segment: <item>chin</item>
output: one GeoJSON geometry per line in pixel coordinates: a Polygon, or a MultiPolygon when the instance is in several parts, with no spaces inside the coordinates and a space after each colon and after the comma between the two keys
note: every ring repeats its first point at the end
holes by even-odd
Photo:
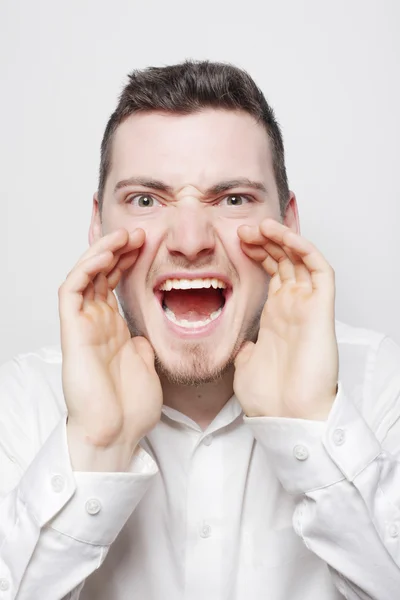
{"type": "Polygon", "coordinates": [[[218,381],[220,379],[233,368],[233,362],[234,358],[233,353],[224,359],[214,356],[204,344],[190,344],[187,348],[178,353],[168,354],[156,351],[156,369],[160,377],[175,385],[190,386],[198,386],[218,381]]]}

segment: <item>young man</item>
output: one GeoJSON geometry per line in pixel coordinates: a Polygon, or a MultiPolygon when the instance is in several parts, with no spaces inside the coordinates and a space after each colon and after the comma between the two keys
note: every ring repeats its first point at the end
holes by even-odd
{"type": "Polygon", "coordinates": [[[89,248],[59,290],[61,350],[50,348],[20,356],[2,367],[0,451],[2,501],[0,505],[0,599],[170,600],[300,600],[365,599],[394,600],[400,588],[400,477],[397,459],[400,445],[400,350],[389,337],[334,321],[335,274],[320,252],[300,235],[296,198],[288,188],[280,129],[263,95],[246,73],[226,64],[188,63],[133,73],[107,126],[102,145],[99,187],[94,199],[89,248]]]}

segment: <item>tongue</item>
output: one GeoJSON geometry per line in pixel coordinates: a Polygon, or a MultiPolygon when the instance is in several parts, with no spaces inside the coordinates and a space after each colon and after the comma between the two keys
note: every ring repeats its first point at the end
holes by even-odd
{"type": "Polygon", "coordinates": [[[221,292],[213,288],[207,289],[173,290],[164,293],[164,297],[163,301],[166,307],[172,311],[178,320],[198,321],[207,319],[211,314],[219,309],[223,305],[223,300],[221,292]]]}

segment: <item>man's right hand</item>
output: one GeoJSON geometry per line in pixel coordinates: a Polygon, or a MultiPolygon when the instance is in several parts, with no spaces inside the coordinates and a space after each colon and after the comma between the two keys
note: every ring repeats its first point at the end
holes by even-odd
{"type": "Polygon", "coordinates": [[[67,436],[73,469],[83,471],[111,471],[126,470],[140,439],[154,427],[160,418],[163,399],[161,385],[154,366],[154,352],[149,342],[143,337],[131,337],[127,324],[119,312],[114,290],[125,271],[134,265],[145,239],[145,231],[138,229],[129,234],[125,229],[119,229],[103,237],[91,246],[68,275],[59,290],[59,306],[61,333],[63,390],[68,410],[67,436]]]}

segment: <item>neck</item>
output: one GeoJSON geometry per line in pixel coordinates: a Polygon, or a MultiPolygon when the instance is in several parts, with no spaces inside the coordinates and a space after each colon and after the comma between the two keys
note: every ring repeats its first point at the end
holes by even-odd
{"type": "Polygon", "coordinates": [[[197,386],[184,386],[175,384],[168,381],[165,377],[161,377],[161,381],[163,390],[163,400],[165,405],[171,407],[192,419],[204,430],[213,420],[233,394],[233,379],[234,371],[233,367],[225,375],[215,381],[197,386]]]}

